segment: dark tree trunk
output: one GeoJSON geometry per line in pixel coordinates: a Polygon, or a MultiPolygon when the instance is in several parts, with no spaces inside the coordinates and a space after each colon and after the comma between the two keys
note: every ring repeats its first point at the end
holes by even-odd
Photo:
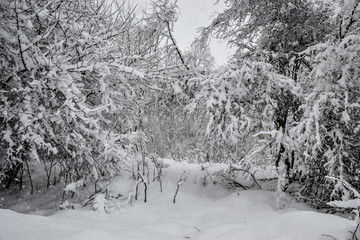
{"type": "Polygon", "coordinates": [[[12,165],[8,168],[10,169],[5,170],[6,179],[5,181],[5,185],[6,189],[9,189],[12,183],[15,179],[20,171],[22,170],[23,164],[19,162],[14,162],[16,163],[12,163],[12,165]]]}

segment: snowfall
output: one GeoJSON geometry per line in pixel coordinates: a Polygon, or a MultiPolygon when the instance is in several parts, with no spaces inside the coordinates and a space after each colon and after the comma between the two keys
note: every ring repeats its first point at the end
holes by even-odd
{"type": "MultiPolygon", "coordinates": [[[[222,168],[221,164],[208,165],[204,168],[197,164],[164,160],[167,166],[164,170],[165,174],[163,181],[163,192],[160,192],[160,183],[152,181],[148,188],[148,200],[144,202],[143,188],[140,188],[140,197],[132,204],[124,204],[126,197],[133,188],[134,182],[128,174],[123,174],[111,183],[108,187],[109,192],[124,198],[109,200],[107,204],[107,213],[103,211],[93,211],[92,206],[84,207],[75,205],[75,209],[70,208],[56,211],[51,214],[38,210],[34,202],[23,200],[18,204],[18,208],[0,209],[0,240],[7,240],[51,240],[124,240],[128,239],[135,240],[169,240],[184,239],[207,240],[248,240],[255,239],[278,240],[334,240],[343,240],[348,239],[350,229],[354,228],[354,221],[341,217],[316,212],[305,205],[297,202],[288,195],[285,199],[284,206],[281,210],[275,206],[275,192],[263,190],[227,190],[219,183],[215,184],[211,173],[222,168]],[[185,170],[189,175],[184,183],[180,184],[175,205],[172,201],[180,178],[185,170]],[[27,203],[30,210],[27,214],[20,213],[20,205],[23,209],[27,203]]],[[[4,197],[0,201],[7,201],[4,197]]]]}

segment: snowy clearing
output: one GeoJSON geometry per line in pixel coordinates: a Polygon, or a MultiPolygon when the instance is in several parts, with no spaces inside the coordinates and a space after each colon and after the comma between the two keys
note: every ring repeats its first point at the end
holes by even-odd
{"type": "MultiPolygon", "coordinates": [[[[200,165],[167,161],[170,166],[165,169],[167,173],[164,182],[164,190],[162,194],[156,181],[149,186],[148,203],[143,203],[142,194],[133,206],[126,206],[109,214],[92,211],[88,209],[65,210],[48,217],[22,214],[7,210],[0,210],[0,239],[7,240],[39,240],[43,239],[70,240],[85,240],[100,239],[104,240],[127,239],[135,240],[146,239],[188,239],[209,240],[242,239],[246,240],[257,239],[277,240],[284,239],[325,240],[346,239],[348,227],[352,225],[350,220],[331,215],[322,214],[309,210],[306,206],[297,203],[289,197],[286,204],[286,208],[279,210],[275,208],[275,192],[254,190],[234,192],[223,189],[219,184],[214,184],[210,182],[205,186],[198,180],[207,173],[201,170],[200,165]],[[178,179],[184,170],[190,170],[191,174],[187,180],[180,188],[175,205],[172,202],[178,179]]],[[[123,177],[111,185],[111,190],[123,191],[132,184],[128,177],[123,177]]],[[[215,169],[222,166],[214,165],[209,167],[215,169]]]]}

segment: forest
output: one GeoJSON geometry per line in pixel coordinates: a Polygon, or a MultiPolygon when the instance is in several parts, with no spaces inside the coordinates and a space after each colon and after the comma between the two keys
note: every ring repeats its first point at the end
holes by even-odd
{"type": "MultiPolygon", "coordinates": [[[[227,6],[225,10],[216,14],[210,24],[200,29],[189,50],[180,49],[173,34],[173,29],[179,13],[176,1],[164,0],[153,1],[146,10],[124,1],[90,0],[0,0],[0,6],[0,173],[1,191],[22,191],[26,185],[32,195],[39,183],[49,188],[56,186],[64,201],[65,191],[90,185],[92,190],[86,197],[93,200],[95,195],[105,191],[105,185],[123,172],[131,173],[136,181],[136,196],[138,185],[145,184],[149,175],[161,182],[162,159],[199,164],[225,164],[228,168],[214,173],[226,188],[249,189],[236,179],[238,175],[245,175],[260,187],[255,172],[270,166],[275,170],[276,205],[281,208],[284,196],[290,192],[293,197],[318,209],[333,208],[332,213],[341,209],[356,210],[359,217],[360,198],[360,0],[223,0],[227,6]],[[208,47],[212,38],[221,39],[237,50],[225,65],[217,67],[208,47]],[[40,171],[43,177],[35,176],[40,171]]],[[[187,177],[185,171],[180,180],[187,177]]]]}

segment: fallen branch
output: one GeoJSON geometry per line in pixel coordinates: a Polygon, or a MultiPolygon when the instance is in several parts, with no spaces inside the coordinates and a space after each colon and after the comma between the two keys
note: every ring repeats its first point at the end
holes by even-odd
{"type": "Polygon", "coordinates": [[[94,193],[90,195],[82,206],[83,207],[85,207],[92,203],[95,197],[98,193],[101,193],[102,194],[106,192],[106,190],[98,189],[100,190],[98,190],[94,193]]]}
{"type": "Polygon", "coordinates": [[[234,180],[232,180],[231,183],[234,187],[240,187],[244,189],[244,190],[248,190],[250,188],[248,187],[247,187],[238,182],[234,180]]]}
{"type": "Polygon", "coordinates": [[[322,234],[322,236],[329,237],[335,240],[338,240],[336,238],[330,235],[322,234]]]}
{"type": "Polygon", "coordinates": [[[352,191],[355,196],[355,197],[360,198],[360,192],[350,184],[349,183],[345,181],[334,177],[328,176],[327,176],[324,178],[331,180],[339,181],[340,182],[347,188],[352,191]]]}
{"type": "Polygon", "coordinates": [[[245,190],[248,190],[250,187],[245,186],[235,180],[231,177],[226,174],[222,173],[218,175],[222,180],[224,183],[225,181],[225,185],[224,187],[228,189],[233,189],[239,187],[245,190]]]}
{"type": "Polygon", "coordinates": [[[252,173],[248,170],[239,168],[232,166],[230,166],[230,171],[241,171],[247,173],[251,176],[254,181],[254,182],[258,187],[261,190],[262,189],[260,185],[256,179],[255,176],[255,174],[257,170],[253,173],[252,173]]]}

